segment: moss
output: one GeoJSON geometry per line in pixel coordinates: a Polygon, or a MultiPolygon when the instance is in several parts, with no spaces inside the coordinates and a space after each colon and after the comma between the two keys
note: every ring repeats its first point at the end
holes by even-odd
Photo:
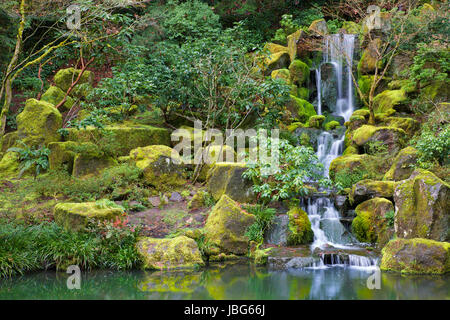
{"type": "Polygon", "coordinates": [[[363,125],[359,128],[353,132],[352,142],[359,146],[363,146],[370,142],[378,142],[382,143],[386,147],[389,152],[395,152],[404,145],[405,141],[406,134],[404,130],[399,128],[391,127],[379,127],[368,125],[363,125]]]}
{"type": "Polygon", "coordinates": [[[289,67],[290,77],[290,82],[297,85],[299,87],[300,87],[306,82],[309,77],[309,66],[305,63],[302,61],[297,59],[292,62],[289,67]]]}
{"type": "MultiPolygon", "coordinates": [[[[54,77],[54,84],[65,92],[67,92],[73,81],[77,79],[81,70],[72,68],[68,68],[66,69],[62,69],[57,72],[54,77]]],[[[89,71],[85,71],[82,76],[77,85],[82,85],[80,84],[88,83],[93,84],[93,73],[89,71]]]]}
{"type": "Polygon", "coordinates": [[[399,80],[394,80],[388,83],[388,88],[391,90],[403,89],[406,93],[412,93],[416,91],[417,91],[416,85],[412,80],[408,79],[401,79],[399,80]]]}
{"type": "Polygon", "coordinates": [[[69,128],[66,140],[80,142],[91,142],[96,144],[101,143],[103,148],[108,147],[104,144],[110,144],[110,148],[113,149],[115,155],[120,156],[127,156],[131,150],[139,147],[143,147],[151,145],[170,145],[170,135],[167,129],[144,125],[136,125],[129,123],[125,123],[120,125],[109,126],[103,129],[100,129],[90,126],[84,129],[79,130],[74,128],[69,128]]]}
{"type": "Polygon", "coordinates": [[[343,30],[344,28],[348,34],[359,34],[361,30],[361,26],[358,24],[352,21],[344,21],[342,26],[343,30]]]}
{"type": "Polygon", "coordinates": [[[303,33],[303,31],[304,30],[300,29],[298,30],[292,34],[287,36],[287,42],[288,52],[290,57],[290,61],[294,61],[297,55],[297,42],[301,37],[303,33]]]}
{"type": "Polygon", "coordinates": [[[41,142],[46,144],[50,142],[59,141],[60,135],[56,132],[62,125],[62,117],[59,111],[51,104],[47,102],[34,99],[30,99],[26,101],[24,110],[16,117],[17,122],[18,134],[26,137],[35,138],[41,142]]]}
{"type": "Polygon", "coordinates": [[[416,133],[420,126],[420,123],[416,120],[411,118],[401,117],[387,117],[383,119],[383,123],[387,126],[404,130],[406,134],[410,137],[411,137],[416,133]]]}
{"type": "Polygon", "coordinates": [[[54,208],[54,216],[56,223],[67,229],[78,231],[85,228],[89,219],[102,220],[114,220],[122,215],[124,211],[122,207],[113,205],[105,206],[99,206],[99,202],[87,202],[83,203],[58,203],[54,208]]]}
{"type": "Polygon", "coordinates": [[[280,69],[272,71],[271,76],[272,79],[281,79],[285,81],[285,82],[289,84],[290,82],[290,71],[287,69],[280,69]]]}
{"type": "Polygon", "coordinates": [[[329,131],[332,130],[337,129],[335,128],[340,128],[340,125],[338,121],[329,121],[331,122],[327,122],[324,126],[325,130],[329,131]]]}
{"type": "Polygon", "coordinates": [[[288,211],[289,223],[289,232],[287,240],[287,245],[297,245],[311,243],[313,240],[314,235],[311,228],[311,224],[307,215],[306,212],[299,208],[292,208],[288,211]]]}
{"type": "MultiPolygon", "coordinates": [[[[65,92],[64,92],[59,88],[54,86],[50,86],[48,90],[42,95],[41,100],[41,101],[45,101],[50,103],[54,105],[55,106],[63,100],[65,96],[65,92]]],[[[69,96],[67,96],[66,101],[58,110],[62,112],[67,111],[71,109],[75,101],[69,96]]]]}
{"type": "Polygon", "coordinates": [[[349,176],[353,175],[358,176],[357,181],[353,181],[357,178],[353,177],[352,183],[365,179],[377,178],[381,178],[384,173],[385,172],[381,170],[381,166],[385,164],[380,162],[376,157],[370,155],[364,154],[351,154],[338,157],[331,162],[330,167],[329,174],[331,179],[335,181],[338,175],[342,175],[349,176]]]}
{"type": "Polygon", "coordinates": [[[396,112],[395,107],[400,104],[405,102],[407,99],[405,91],[402,89],[397,90],[386,90],[382,92],[375,96],[373,101],[374,113],[384,114],[388,116],[396,112]]]}
{"type": "Polygon", "coordinates": [[[320,35],[323,35],[328,33],[327,25],[325,19],[316,19],[318,20],[314,20],[310,25],[308,29],[308,31],[312,33],[316,33],[320,35]]]}
{"type": "Polygon", "coordinates": [[[183,236],[180,236],[170,239],[141,238],[136,245],[138,251],[144,261],[143,268],[146,269],[158,269],[162,270],[175,269],[192,269],[204,265],[198,245],[193,239],[183,236]]]}
{"type": "Polygon", "coordinates": [[[217,248],[222,252],[228,254],[230,253],[240,255],[246,254],[248,250],[248,239],[245,235],[247,230],[256,220],[255,216],[242,210],[239,204],[226,195],[223,195],[214,207],[207,219],[204,229],[206,238],[209,243],[217,248]]]}
{"type": "Polygon", "coordinates": [[[371,88],[374,77],[373,75],[363,75],[358,78],[358,86],[363,94],[367,97],[369,93],[371,88]]]}
{"type": "Polygon", "coordinates": [[[273,248],[268,248],[266,249],[259,249],[255,250],[252,254],[252,258],[254,259],[255,264],[260,265],[266,265],[268,260],[269,255],[268,252],[273,248]]]}
{"type": "Polygon", "coordinates": [[[73,162],[73,166],[72,175],[75,177],[83,177],[94,176],[99,174],[106,169],[114,166],[118,164],[117,161],[110,157],[106,157],[102,155],[101,156],[83,153],[79,153],[74,156],[73,162]]]}
{"type": "Polygon", "coordinates": [[[0,161],[0,178],[15,178],[18,176],[19,172],[20,163],[19,158],[19,154],[15,152],[8,152],[3,155],[3,156],[0,161]]]}
{"type": "Polygon", "coordinates": [[[233,148],[227,145],[209,145],[204,148],[200,149],[197,153],[195,158],[199,160],[201,155],[204,163],[197,179],[198,181],[202,182],[206,181],[208,171],[212,168],[215,163],[228,162],[235,162],[237,159],[237,155],[233,148]]]}
{"type": "Polygon", "coordinates": [[[263,50],[266,51],[267,51],[271,54],[273,54],[283,52],[287,52],[288,50],[288,48],[284,46],[278,44],[272,43],[266,43],[264,46],[263,50]]]}
{"type": "Polygon", "coordinates": [[[414,169],[414,165],[416,164],[418,154],[416,149],[412,147],[408,147],[403,149],[399,152],[395,158],[391,167],[386,173],[383,178],[383,180],[395,180],[393,181],[403,180],[409,178],[414,169]]]}
{"type": "Polygon", "coordinates": [[[181,164],[181,158],[175,150],[169,147],[162,145],[152,145],[150,146],[137,148],[130,151],[130,155],[131,161],[135,162],[137,167],[143,170],[146,182],[161,190],[170,187],[175,187],[184,185],[186,182],[183,176],[183,170],[181,164]]]}
{"type": "Polygon", "coordinates": [[[357,147],[351,145],[347,147],[344,151],[342,155],[344,156],[349,155],[357,155],[359,153],[357,147]]]}
{"type": "Polygon", "coordinates": [[[378,68],[382,68],[383,64],[381,60],[377,58],[377,53],[382,44],[382,40],[379,38],[375,38],[370,42],[368,46],[363,52],[360,60],[357,67],[358,73],[359,75],[368,74],[373,74],[378,64],[378,68]]]}
{"type": "Polygon", "coordinates": [[[302,128],[306,126],[303,123],[299,122],[294,122],[290,124],[287,128],[289,132],[293,132],[298,128],[302,128]]]}
{"type": "Polygon", "coordinates": [[[310,117],[316,115],[316,110],[315,112],[314,106],[307,101],[303,99],[301,99],[291,95],[291,100],[288,106],[288,109],[291,113],[293,118],[303,123],[307,123],[310,117]]]}
{"type": "Polygon", "coordinates": [[[298,97],[302,99],[308,100],[310,92],[309,89],[308,89],[304,87],[300,87],[298,90],[298,97]]]}
{"type": "Polygon", "coordinates": [[[313,128],[317,128],[317,129],[321,128],[323,121],[324,123],[325,117],[324,115],[314,115],[310,117],[308,121],[308,127],[313,128]]]}
{"type": "Polygon", "coordinates": [[[360,181],[353,185],[349,198],[350,202],[352,203],[356,201],[358,203],[369,198],[374,197],[379,197],[392,198],[394,191],[395,183],[391,181],[378,181],[369,179],[365,179],[360,181]]]}
{"type": "Polygon", "coordinates": [[[422,238],[404,239],[399,238],[390,241],[383,249],[380,269],[384,271],[388,271],[399,272],[407,274],[443,274],[450,271],[450,243],[446,242],[440,242],[422,238]]]}
{"type": "Polygon", "coordinates": [[[373,243],[377,243],[381,247],[385,245],[389,241],[393,234],[393,229],[389,228],[388,222],[385,217],[388,212],[394,211],[394,207],[391,201],[383,198],[376,197],[374,198],[363,202],[356,207],[355,211],[357,216],[352,220],[352,231],[360,242],[373,243]]]}
{"type": "Polygon", "coordinates": [[[192,198],[188,203],[187,208],[191,210],[195,210],[206,206],[206,200],[209,195],[206,191],[199,190],[192,198]]]}
{"type": "Polygon", "coordinates": [[[72,173],[74,159],[77,153],[82,153],[94,157],[101,157],[102,155],[97,146],[89,142],[85,143],[79,143],[72,141],[65,142],[53,142],[48,145],[49,150],[50,148],[49,162],[49,166],[50,170],[54,170],[61,167],[66,166],[68,171],[72,173]]]}
{"type": "Polygon", "coordinates": [[[206,188],[216,201],[220,199],[225,194],[237,201],[244,203],[255,201],[255,195],[253,191],[251,182],[242,177],[243,172],[246,170],[246,163],[232,163],[224,162],[222,163],[217,163],[208,171],[206,188]]]}

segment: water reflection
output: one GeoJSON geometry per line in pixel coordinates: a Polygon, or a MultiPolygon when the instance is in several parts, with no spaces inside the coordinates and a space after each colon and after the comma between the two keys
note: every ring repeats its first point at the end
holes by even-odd
{"type": "Polygon", "coordinates": [[[294,269],[287,271],[272,271],[245,264],[218,266],[198,271],[188,272],[148,272],[140,271],[120,272],[100,271],[84,273],[82,277],[81,290],[68,290],[66,286],[67,273],[42,272],[0,281],[0,299],[258,299],[262,300],[269,299],[432,299],[449,299],[450,283],[450,276],[407,276],[385,273],[381,273],[381,289],[369,290],[366,285],[367,278],[373,273],[352,268],[334,267],[323,269],[294,269]]]}

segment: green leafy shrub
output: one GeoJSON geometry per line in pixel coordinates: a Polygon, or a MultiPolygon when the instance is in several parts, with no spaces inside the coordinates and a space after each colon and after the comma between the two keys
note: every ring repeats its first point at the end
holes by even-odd
{"type": "Polygon", "coordinates": [[[395,212],[392,210],[391,210],[387,212],[386,213],[384,217],[387,221],[389,227],[393,227],[394,225],[395,216],[395,212]]]}
{"type": "Polygon", "coordinates": [[[13,147],[6,150],[9,152],[17,152],[19,155],[19,159],[21,163],[21,168],[19,174],[19,178],[29,169],[35,167],[35,176],[38,176],[42,171],[46,171],[49,166],[48,157],[51,151],[46,147],[42,147],[38,148],[34,147],[30,147],[21,141],[20,142],[23,146],[23,148],[17,147],[13,147]]]}
{"type": "Polygon", "coordinates": [[[273,39],[272,40],[273,42],[285,45],[287,40],[287,36],[295,32],[299,29],[300,29],[300,26],[296,24],[293,20],[293,16],[289,14],[284,14],[281,19],[280,24],[281,28],[277,30],[273,39]]]}
{"type": "Polygon", "coordinates": [[[250,206],[244,206],[244,209],[256,217],[256,222],[249,226],[245,234],[249,239],[249,241],[254,241],[258,243],[262,243],[264,239],[264,234],[266,230],[270,227],[276,214],[276,210],[272,208],[268,208],[262,205],[254,205],[250,206]]]}
{"type": "Polygon", "coordinates": [[[415,147],[419,152],[418,165],[423,168],[429,168],[436,162],[442,165],[449,164],[450,140],[450,125],[448,124],[441,129],[437,129],[433,130],[428,126],[424,126],[422,131],[419,137],[415,141],[415,147]]]}
{"type": "Polygon", "coordinates": [[[368,174],[366,171],[362,170],[351,170],[346,168],[340,171],[338,171],[335,175],[335,183],[338,189],[350,188],[356,183],[364,179],[368,178],[367,174],[368,174]]]}

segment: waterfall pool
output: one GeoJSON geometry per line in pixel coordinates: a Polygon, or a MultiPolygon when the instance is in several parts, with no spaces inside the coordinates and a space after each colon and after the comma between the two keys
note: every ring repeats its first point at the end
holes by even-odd
{"type": "Polygon", "coordinates": [[[344,299],[348,300],[361,299],[380,299],[384,300],[409,299],[450,299],[450,276],[410,276],[388,273],[381,273],[380,282],[380,289],[369,289],[366,283],[371,274],[369,270],[350,267],[330,267],[322,269],[293,269],[281,271],[271,271],[265,267],[259,267],[246,263],[241,263],[222,266],[211,266],[202,270],[188,272],[102,271],[82,272],[80,290],[68,290],[66,284],[69,274],[53,272],[39,272],[0,281],[0,299],[199,299],[258,299],[262,300],[279,299],[301,300],[306,299],[344,299]]]}

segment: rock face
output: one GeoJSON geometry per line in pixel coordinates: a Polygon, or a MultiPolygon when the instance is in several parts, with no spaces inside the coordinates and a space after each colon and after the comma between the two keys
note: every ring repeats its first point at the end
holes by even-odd
{"type": "Polygon", "coordinates": [[[294,84],[300,87],[306,82],[309,77],[309,68],[307,64],[302,61],[297,59],[297,60],[292,61],[292,62],[289,67],[290,77],[290,83],[294,84]]]}
{"type": "Polygon", "coordinates": [[[186,182],[183,177],[183,169],[180,156],[178,154],[174,149],[163,145],[152,145],[147,147],[137,148],[131,151],[130,152],[130,159],[135,162],[137,167],[143,170],[145,180],[150,184],[158,188],[164,188],[165,186],[174,187],[183,185],[186,182]]]}
{"type": "Polygon", "coordinates": [[[105,157],[97,155],[85,154],[77,154],[74,158],[72,175],[75,177],[81,177],[91,175],[96,175],[105,169],[113,166],[117,165],[117,161],[110,157],[105,157]]]}
{"type": "Polygon", "coordinates": [[[362,74],[373,74],[375,71],[378,62],[378,67],[381,67],[381,61],[378,56],[378,52],[382,42],[380,38],[375,38],[369,43],[368,47],[364,50],[362,54],[361,59],[358,65],[358,71],[362,74]]]}
{"type": "Polygon", "coordinates": [[[383,180],[392,180],[397,181],[407,179],[412,173],[414,169],[413,166],[417,161],[418,154],[416,149],[412,147],[408,147],[403,149],[397,154],[391,167],[386,173],[383,180]]]}
{"type": "Polygon", "coordinates": [[[114,151],[118,156],[123,156],[128,155],[130,151],[136,148],[152,145],[163,145],[170,146],[170,135],[167,129],[159,128],[146,125],[141,125],[127,124],[123,126],[108,126],[102,130],[92,127],[87,127],[86,129],[78,130],[74,128],[69,128],[66,140],[70,141],[95,143],[99,141],[107,140],[107,143],[111,144],[114,151]]]}
{"type": "Polygon", "coordinates": [[[287,245],[297,245],[311,243],[313,240],[314,234],[311,228],[311,224],[307,215],[306,212],[299,208],[292,208],[288,211],[289,223],[289,231],[287,239],[287,245]]]}
{"type": "Polygon", "coordinates": [[[204,228],[206,239],[220,251],[216,253],[222,252],[228,254],[233,254],[242,255],[247,253],[248,249],[248,239],[245,235],[247,230],[256,220],[255,216],[244,211],[240,207],[236,202],[226,195],[223,195],[214,207],[208,217],[204,228]]]}
{"type": "Polygon", "coordinates": [[[233,148],[227,145],[210,145],[200,149],[195,156],[196,159],[203,162],[203,165],[198,177],[198,181],[206,181],[209,170],[213,167],[215,163],[231,162],[235,162],[237,159],[237,155],[233,148]]]}
{"type": "Polygon", "coordinates": [[[371,198],[376,197],[393,198],[395,183],[390,181],[377,181],[366,179],[367,180],[362,180],[353,185],[350,195],[350,201],[353,203],[360,203],[371,198]]]}
{"type": "Polygon", "coordinates": [[[76,231],[82,230],[87,224],[89,219],[102,220],[113,220],[120,216],[124,213],[124,209],[116,205],[108,204],[104,205],[99,201],[97,202],[75,203],[58,203],[54,208],[54,216],[56,223],[57,223],[67,229],[70,229],[76,231]]]}
{"type": "Polygon", "coordinates": [[[139,253],[141,255],[144,262],[143,267],[146,269],[190,269],[204,265],[197,243],[192,239],[185,236],[179,236],[172,239],[164,239],[144,238],[140,239],[136,245],[139,253]]]}
{"type": "Polygon", "coordinates": [[[334,180],[337,173],[343,170],[348,170],[348,172],[352,172],[355,170],[361,170],[361,171],[365,170],[366,165],[372,161],[375,157],[365,154],[351,154],[347,155],[338,157],[331,162],[329,172],[330,178],[334,180]]]}
{"type": "Polygon", "coordinates": [[[290,97],[290,101],[287,106],[287,110],[291,113],[291,116],[290,121],[293,118],[303,123],[307,123],[310,117],[316,115],[316,110],[315,112],[314,106],[307,101],[303,99],[295,97],[296,96],[291,95],[290,97]]]}
{"type": "Polygon", "coordinates": [[[397,236],[404,238],[425,238],[440,241],[447,241],[450,239],[448,230],[449,224],[450,192],[448,184],[441,180],[429,171],[419,169],[414,171],[410,178],[397,183],[394,191],[395,213],[395,229],[397,236]]]}
{"type": "Polygon", "coordinates": [[[411,239],[398,239],[392,240],[382,249],[382,258],[380,268],[381,270],[417,274],[442,274],[450,271],[450,243],[446,242],[441,242],[419,238],[411,239]]]}
{"type": "MultiPolygon", "coordinates": [[[[50,103],[54,105],[55,106],[63,100],[65,96],[65,92],[64,92],[59,88],[55,86],[50,86],[48,90],[42,95],[41,100],[41,101],[45,101],[50,103]]],[[[62,112],[70,110],[70,109],[73,105],[75,101],[69,96],[67,96],[66,101],[58,110],[62,112]]]]}
{"type": "Polygon", "coordinates": [[[393,219],[394,207],[391,201],[377,197],[366,201],[358,205],[355,210],[357,216],[352,220],[352,230],[359,242],[376,243],[381,247],[385,245],[391,238],[394,232],[393,228],[390,227],[388,218],[386,218],[386,214],[390,212],[393,219]]]}
{"type": "Polygon", "coordinates": [[[247,203],[251,202],[255,199],[256,195],[254,194],[251,181],[245,179],[242,175],[246,169],[245,163],[232,163],[224,162],[222,163],[217,163],[208,171],[206,188],[216,201],[220,199],[223,195],[227,195],[234,200],[243,203],[247,203]]]}
{"type": "Polygon", "coordinates": [[[369,143],[379,141],[382,145],[386,146],[389,153],[396,153],[403,147],[406,134],[404,130],[402,129],[391,127],[377,127],[369,125],[363,125],[354,131],[352,140],[356,145],[360,147],[364,146],[369,143]]]}
{"type": "Polygon", "coordinates": [[[26,101],[24,110],[17,116],[17,129],[19,137],[27,137],[35,140],[36,144],[47,144],[51,142],[57,141],[61,138],[57,131],[62,125],[62,117],[59,111],[51,104],[47,102],[34,99],[30,99],[26,101]]]}
{"type": "MultiPolygon", "coordinates": [[[[71,85],[77,78],[82,70],[71,68],[66,69],[62,69],[57,72],[54,77],[55,85],[61,89],[66,93],[71,85]]],[[[80,84],[88,83],[93,84],[93,73],[86,70],[83,74],[77,85],[82,85],[80,84]]]]}
{"type": "Polygon", "coordinates": [[[15,178],[18,176],[19,172],[20,163],[19,158],[19,154],[15,152],[6,152],[0,160],[0,178],[15,178]]]}
{"type": "Polygon", "coordinates": [[[383,114],[387,116],[391,115],[396,112],[395,107],[400,104],[407,100],[406,93],[402,88],[398,90],[386,90],[375,96],[373,101],[374,107],[374,112],[377,114],[383,114]]]}

